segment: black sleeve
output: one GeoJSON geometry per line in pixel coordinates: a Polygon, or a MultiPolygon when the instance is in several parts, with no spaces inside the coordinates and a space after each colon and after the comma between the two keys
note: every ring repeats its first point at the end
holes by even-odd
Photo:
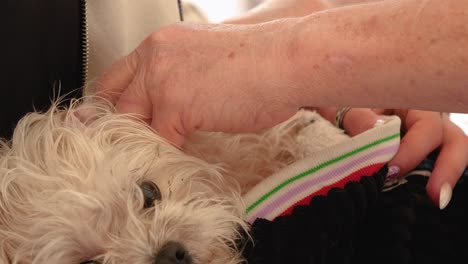
{"type": "Polygon", "coordinates": [[[82,2],[78,0],[6,0],[6,10],[1,32],[7,32],[2,38],[3,67],[0,100],[0,137],[10,137],[13,128],[19,119],[27,113],[34,110],[46,110],[50,105],[52,99],[67,94],[67,98],[79,96],[82,83],[82,49],[81,45],[82,33],[82,2]]]}

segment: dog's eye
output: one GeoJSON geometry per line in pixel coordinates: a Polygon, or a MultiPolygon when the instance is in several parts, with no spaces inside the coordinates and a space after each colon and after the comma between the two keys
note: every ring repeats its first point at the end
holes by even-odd
{"type": "Polygon", "coordinates": [[[145,181],[141,183],[140,187],[143,193],[144,199],[144,208],[149,208],[154,206],[155,199],[156,200],[161,200],[162,198],[160,190],[157,185],[153,182],[149,181],[145,181]]]}
{"type": "Polygon", "coordinates": [[[99,264],[99,262],[94,260],[86,260],[88,261],[84,261],[79,264],[99,264]]]}

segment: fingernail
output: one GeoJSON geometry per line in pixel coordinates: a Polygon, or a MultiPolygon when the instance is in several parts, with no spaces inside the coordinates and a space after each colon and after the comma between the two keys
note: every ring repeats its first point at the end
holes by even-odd
{"type": "Polygon", "coordinates": [[[442,210],[446,208],[450,201],[452,196],[452,189],[449,183],[444,183],[441,188],[441,189],[439,197],[439,208],[442,210]]]}
{"type": "Polygon", "coordinates": [[[387,179],[390,180],[395,178],[398,177],[400,172],[400,168],[397,166],[390,166],[388,169],[387,175],[387,179]]]}
{"type": "Polygon", "coordinates": [[[383,125],[389,121],[391,119],[387,116],[384,116],[383,115],[379,116],[379,117],[374,124],[374,127],[378,127],[383,125]]]}

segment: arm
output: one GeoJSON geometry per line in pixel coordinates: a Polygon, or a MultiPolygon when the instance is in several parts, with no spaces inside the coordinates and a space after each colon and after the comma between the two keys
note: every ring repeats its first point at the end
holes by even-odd
{"type": "Polygon", "coordinates": [[[389,108],[414,108],[452,112],[468,112],[468,48],[468,2],[455,0],[440,1],[436,0],[391,1],[338,8],[318,13],[302,18],[285,21],[290,27],[287,57],[283,59],[290,70],[289,81],[298,85],[294,87],[295,97],[290,100],[298,106],[305,105],[323,106],[344,105],[389,108]]]}
{"type": "Polygon", "coordinates": [[[455,0],[440,1],[436,0],[394,0],[376,3],[355,5],[323,11],[305,17],[280,19],[265,23],[246,25],[208,24],[176,24],[163,28],[152,34],[135,50],[117,62],[98,82],[98,93],[114,101],[119,112],[140,114],[165,137],[180,144],[185,136],[196,130],[234,132],[251,132],[274,125],[290,117],[302,106],[340,106],[392,108],[416,108],[452,112],[468,112],[468,108],[461,103],[468,101],[468,94],[465,90],[468,85],[468,25],[467,16],[468,2],[455,0]]]}

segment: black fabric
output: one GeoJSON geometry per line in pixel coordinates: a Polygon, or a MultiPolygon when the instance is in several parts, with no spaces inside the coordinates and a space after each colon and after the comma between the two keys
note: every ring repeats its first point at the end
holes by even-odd
{"type": "Polygon", "coordinates": [[[51,100],[59,95],[64,95],[76,91],[67,97],[80,96],[80,89],[82,85],[81,17],[81,2],[77,0],[6,0],[3,9],[2,36],[2,84],[0,100],[0,136],[9,137],[16,122],[26,113],[35,110],[46,110],[50,105],[51,100]]]}
{"type": "Polygon", "coordinates": [[[353,239],[356,235],[357,226],[369,217],[368,212],[377,202],[387,170],[386,166],[375,175],[363,177],[360,182],[349,182],[344,189],[332,188],[326,196],[318,196],[313,198],[308,206],[296,206],[291,215],[281,216],[272,221],[257,219],[252,226],[252,234],[254,241],[248,240],[244,255],[249,263],[350,263],[353,253],[353,239]]]}
{"type": "MultiPolygon", "coordinates": [[[[432,204],[426,194],[425,187],[428,178],[420,175],[408,176],[407,183],[389,191],[381,192],[387,168],[383,169],[374,175],[365,177],[359,182],[350,182],[342,189],[333,189],[325,196],[315,197],[308,206],[297,206],[291,215],[279,217],[273,221],[258,218],[252,225],[253,241],[246,239],[244,254],[247,261],[252,264],[275,263],[385,263],[468,263],[468,183],[465,179],[468,174],[468,169],[453,191],[453,198],[448,207],[442,211],[432,204]]],[[[432,153],[417,169],[432,169],[438,153],[432,153]]]]}

